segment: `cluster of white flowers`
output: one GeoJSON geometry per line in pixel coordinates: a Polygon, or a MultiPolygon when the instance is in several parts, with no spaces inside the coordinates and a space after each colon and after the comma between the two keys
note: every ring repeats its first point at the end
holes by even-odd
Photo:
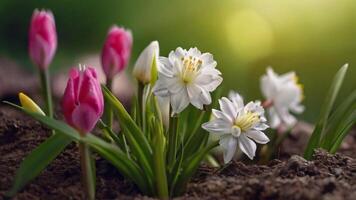
{"type": "MultiPolygon", "coordinates": [[[[300,113],[305,109],[300,103],[303,98],[303,91],[294,72],[290,72],[279,76],[271,68],[267,68],[267,74],[262,76],[261,81],[261,89],[263,94],[266,99],[262,104],[258,101],[250,102],[245,105],[241,96],[235,92],[230,92],[229,98],[223,97],[219,100],[220,110],[212,110],[213,116],[212,120],[203,124],[202,128],[213,134],[217,134],[220,139],[219,145],[224,149],[224,162],[227,163],[232,159],[237,149],[237,147],[251,159],[254,158],[256,150],[256,143],[265,144],[269,141],[268,137],[262,132],[269,127],[267,124],[267,120],[264,115],[264,108],[268,109],[269,120],[269,125],[273,128],[279,127],[282,123],[291,126],[295,124],[296,119],[289,111],[300,113]]],[[[209,105],[212,101],[210,93],[214,91],[222,82],[221,72],[216,68],[217,64],[211,53],[202,53],[196,48],[191,48],[187,50],[178,47],[175,51],[171,51],[167,57],[159,57],[159,49],[158,42],[152,42],[142,53],[135,65],[134,74],[138,80],[144,83],[148,83],[151,77],[150,74],[154,57],[156,58],[158,73],[158,79],[153,89],[154,94],[158,97],[160,104],[165,104],[171,107],[171,115],[179,114],[190,104],[199,109],[203,109],[204,105],[209,105]]],[[[169,109],[165,109],[164,116],[169,117],[169,109]]]]}

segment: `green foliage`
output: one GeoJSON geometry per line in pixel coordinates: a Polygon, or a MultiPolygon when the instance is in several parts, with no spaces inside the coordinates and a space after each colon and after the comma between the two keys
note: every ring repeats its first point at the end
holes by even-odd
{"type": "MultiPolygon", "coordinates": [[[[103,86],[104,95],[108,102],[112,104],[113,109],[117,116],[123,133],[127,139],[130,157],[132,161],[137,165],[144,174],[145,183],[148,190],[143,190],[146,194],[160,197],[164,199],[178,195],[185,189],[187,183],[198,167],[200,163],[210,150],[218,145],[217,142],[207,145],[209,134],[202,130],[200,126],[203,121],[208,119],[211,113],[206,111],[199,111],[191,107],[187,109],[179,116],[170,117],[170,124],[168,128],[163,125],[162,115],[155,96],[151,92],[150,88],[146,88],[144,95],[143,108],[143,112],[134,113],[136,121],[129,115],[120,102],[108,89],[103,86]],[[142,121],[142,126],[138,126],[142,121]]],[[[118,168],[119,172],[122,169],[118,168]]]]}
{"type": "Polygon", "coordinates": [[[321,147],[330,152],[334,154],[339,147],[343,139],[352,127],[356,120],[356,90],[338,106],[334,106],[336,98],[338,94],[342,84],[348,68],[348,65],[346,64],[338,71],[334,78],[327,96],[321,110],[320,118],[315,128],[309,141],[306,149],[304,155],[305,159],[310,159],[313,153],[314,149],[321,147]],[[335,108],[333,112],[331,111],[335,108]]]}

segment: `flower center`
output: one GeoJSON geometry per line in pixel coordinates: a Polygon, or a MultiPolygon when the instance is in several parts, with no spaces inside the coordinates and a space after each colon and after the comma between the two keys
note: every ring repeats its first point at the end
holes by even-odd
{"type": "Polygon", "coordinates": [[[202,64],[202,60],[199,59],[195,57],[189,56],[190,57],[186,56],[181,58],[183,66],[182,73],[182,79],[185,84],[187,84],[193,81],[197,74],[202,64]]]}
{"type": "Polygon", "coordinates": [[[245,132],[251,128],[254,125],[260,121],[259,115],[255,113],[251,112],[247,112],[247,113],[239,117],[235,120],[234,127],[236,126],[237,127],[241,129],[241,132],[245,132]]]}

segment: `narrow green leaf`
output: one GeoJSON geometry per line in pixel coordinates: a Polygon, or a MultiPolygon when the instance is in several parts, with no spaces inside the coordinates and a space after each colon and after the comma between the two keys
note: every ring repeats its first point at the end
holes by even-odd
{"type": "Polygon", "coordinates": [[[166,166],[165,143],[163,131],[163,125],[157,120],[153,118],[152,119],[150,125],[150,129],[155,133],[153,136],[153,150],[154,168],[156,180],[158,197],[162,199],[167,199],[169,196],[168,192],[168,188],[166,171],[166,166]]]}
{"type": "Polygon", "coordinates": [[[341,123],[355,110],[356,106],[356,90],[354,90],[336,109],[332,114],[329,119],[327,124],[326,133],[324,138],[322,138],[321,147],[329,150],[338,136],[337,133],[337,129],[340,123],[341,123]]]}
{"type": "Polygon", "coordinates": [[[147,140],[141,130],[133,120],[127,112],[124,107],[118,99],[114,96],[112,94],[104,85],[103,87],[104,95],[109,101],[112,105],[115,110],[122,129],[125,135],[133,154],[136,156],[140,164],[144,169],[145,175],[150,182],[153,187],[153,180],[152,157],[152,150],[147,140]]]}
{"type": "Polygon", "coordinates": [[[182,166],[183,171],[182,171],[181,175],[177,181],[178,182],[174,183],[175,187],[174,195],[178,195],[182,193],[185,188],[185,186],[192,176],[199,166],[201,162],[210,151],[212,149],[218,146],[219,145],[219,141],[215,141],[206,147],[190,157],[190,159],[185,159],[185,161],[182,166]]]}
{"type": "Polygon", "coordinates": [[[320,117],[315,129],[314,130],[310,139],[309,140],[307,147],[305,151],[304,156],[306,159],[310,159],[313,153],[314,149],[319,147],[321,140],[321,138],[323,138],[325,134],[326,125],[328,120],[328,118],[332,109],[337,96],[343,82],[346,72],[348,68],[348,64],[345,64],[336,74],[332,82],[331,86],[327,95],[325,99],[325,101],[321,109],[321,112],[320,117]]]}
{"type": "Polygon", "coordinates": [[[145,176],[143,172],[137,164],[133,161],[123,152],[118,148],[110,144],[91,134],[89,134],[81,140],[88,144],[97,152],[104,158],[113,164],[120,172],[124,176],[136,183],[140,190],[145,193],[150,194],[153,188],[149,188],[149,184],[142,178],[145,176]]]}
{"type": "Polygon", "coordinates": [[[350,131],[351,127],[355,125],[356,121],[356,111],[355,107],[353,107],[353,111],[346,117],[344,119],[339,125],[336,130],[336,134],[334,135],[338,136],[333,140],[332,145],[329,149],[328,149],[330,153],[335,153],[339,148],[342,142],[346,136],[350,131]]]}
{"type": "Polygon", "coordinates": [[[33,150],[22,162],[19,168],[16,173],[13,186],[7,194],[8,196],[12,196],[16,194],[20,190],[29,182],[39,175],[60,153],[64,150],[66,146],[70,144],[73,141],[67,136],[62,134],[56,133],[50,137],[33,150]]]}

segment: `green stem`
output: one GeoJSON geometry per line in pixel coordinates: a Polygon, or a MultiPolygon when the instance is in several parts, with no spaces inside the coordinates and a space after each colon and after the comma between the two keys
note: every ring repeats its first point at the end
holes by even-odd
{"type": "Polygon", "coordinates": [[[85,144],[81,142],[79,144],[79,149],[81,165],[82,174],[82,178],[84,189],[86,196],[86,198],[90,200],[94,200],[95,198],[95,177],[94,162],[91,157],[89,147],[85,144]]]}
{"type": "MultiPolygon", "coordinates": [[[[106,100],[105,102],[105,106],[104,110],[105,108],[104,114],[105,112],[105,122],[109,129],[112,129],[113,119],[113,115],[111,103],[106,100]]],[[[112,79],[109,79],[108,77],[106,85],[108,89],[112,92],[112,79]]]]}
{"type": "Polygon", "coordinates": [[[143,128],[144,122],[143,124],[144,120],[143,103],[143,97],[144,85],[140,82],[138,82],[138,86],[137,90],[138,89],[137,93],[138,103],[137,111],[138,117],[137,121],[141,128],[143,128]]]}
{"type": "Polygon", "coordinates": [[[174,162],[175,160],[176,155],[177,137],[178,120],[178,116],[173,116],[170,121],[171,123],[169,127],[168,144],[168,168],[170,168],[174,162]]]}
{"type": "Polygon", "coordinates": [[[47,69],[43,70],[40,70],[40,71],[41,89],[42,89],[43,100],[44,100],[46,105],[46,109],[45,111],[48,117],[53,118],[53,111],[52,100],[50,83],[49,78],[49,73],[47,69]]]}

